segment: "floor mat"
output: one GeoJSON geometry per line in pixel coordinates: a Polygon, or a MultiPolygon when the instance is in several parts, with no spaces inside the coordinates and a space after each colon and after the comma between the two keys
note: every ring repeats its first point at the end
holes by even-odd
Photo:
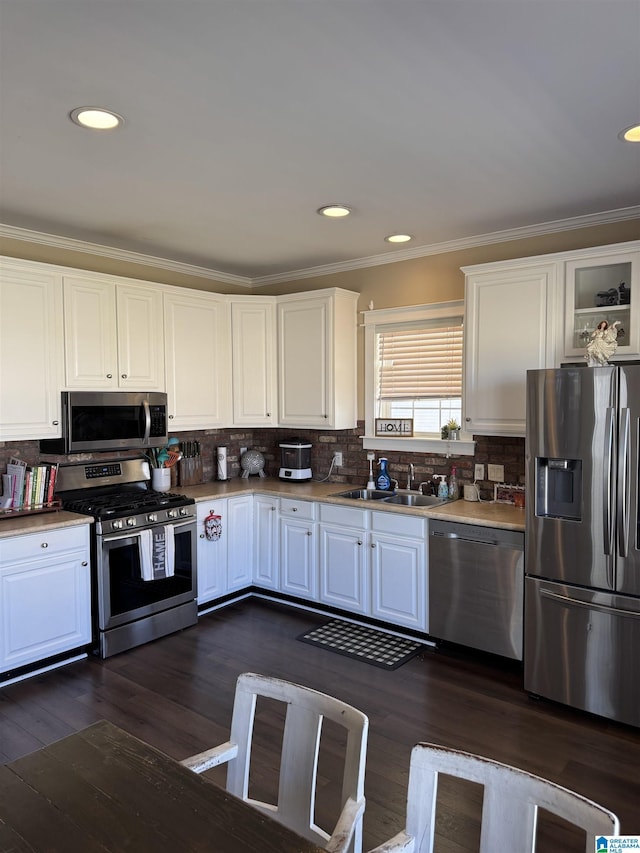
{"type": "Polygon", "coordinates": [[[383,631],[339,620],[332,620],[324,625],[304,633],[297,638],[300,641],[389,670],[393,670],[401,666],[418,653],[424,646],[419,642],[405,639],[383,631]]]}

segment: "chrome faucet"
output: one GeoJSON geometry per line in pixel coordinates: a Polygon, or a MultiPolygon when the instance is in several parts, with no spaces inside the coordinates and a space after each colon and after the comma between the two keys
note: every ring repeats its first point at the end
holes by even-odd
{"type": "Polygon", "coordinates": [[[414,464],[410,462],[408,472],[407,483],[406,487],[407,491],[411,491],[411,486],[414,479],[414,464]]]}

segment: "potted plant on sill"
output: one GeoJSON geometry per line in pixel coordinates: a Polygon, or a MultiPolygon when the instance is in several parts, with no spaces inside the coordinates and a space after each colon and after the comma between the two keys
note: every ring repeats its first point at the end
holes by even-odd
{"type": "Polygon", "coordinates": [[[460,427],[456,420],[452,418],[441,429],[441,438],[445,440],[458,440],[459,438],[460,427]]]}

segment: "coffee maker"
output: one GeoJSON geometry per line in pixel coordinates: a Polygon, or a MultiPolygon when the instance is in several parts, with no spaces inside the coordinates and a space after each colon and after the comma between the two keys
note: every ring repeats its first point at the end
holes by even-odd
{"type": "Polygon", "coordinates": [[[281,452],[281,466],[279,472],[279,478],[282,480],[302,482],[312,480],[311,461],[311,451],[312,445],[299,438],[292,437],[280,443],[279,445],[281,452]]]}

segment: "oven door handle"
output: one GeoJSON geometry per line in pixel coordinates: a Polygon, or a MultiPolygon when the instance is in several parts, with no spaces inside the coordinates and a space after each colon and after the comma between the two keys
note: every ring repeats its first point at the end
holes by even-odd
{"type": "MultiPolygon", "coordinates": [[[[155,528],[141,528],[139,529],[124,531],[121,533],[114,533],[104,534],[100,537],[104,543],[108,543],[121,540],[129,539],[133,540],[140,537],[139,536],[143,530],[155,528]]],[[[192,517],[183,521],[170,521],[163,525],[156,525],[156,527],[168,526],[172,526],[175,532],[190,525],[195,527],[196,519],[192,517]]]]}

